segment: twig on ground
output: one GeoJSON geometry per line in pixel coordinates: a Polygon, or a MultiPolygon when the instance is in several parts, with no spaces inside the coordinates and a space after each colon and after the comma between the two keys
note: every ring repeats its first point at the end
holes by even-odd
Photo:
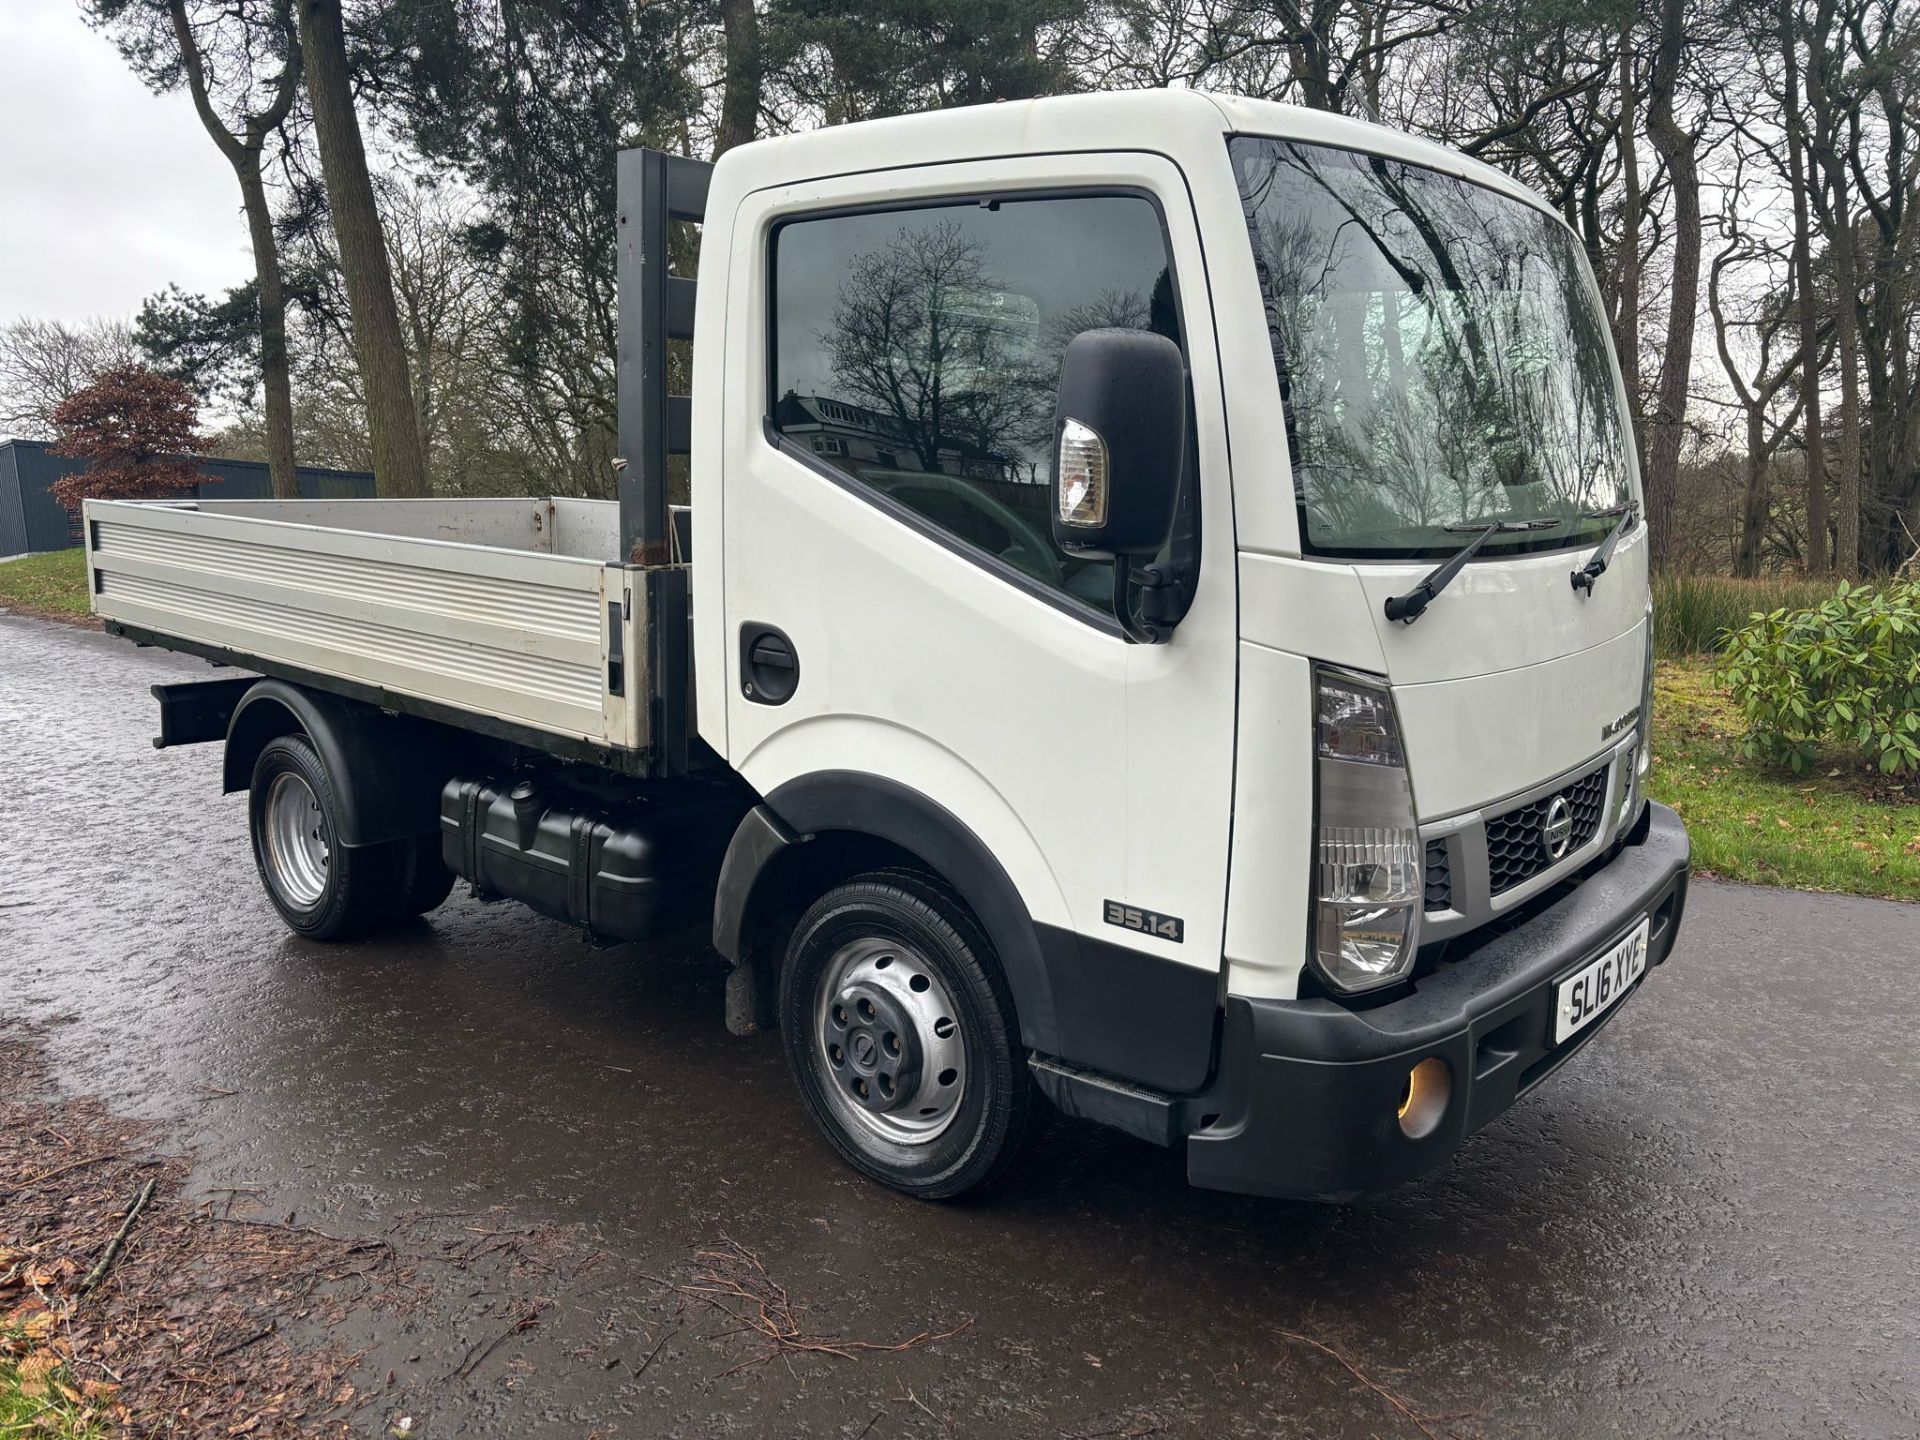
{"type": "Polygon", "coordinates": [[[1373,1380],[1343,1353],[1334,1347],[1310,1336],[1286,1330],[1279,1330],[1279,1334],[1284,1338],[1309,1345],[1339,1362],[1363,1385],[1384,1399],[1409,1420],[1429,1440],[1438,1440],[1425,1417],[1407,1402],[1373,1380]]]}
{"type": "Polygon", "coordinates": [[[1159,1433],[1165,1429],[1165,1423],[1154,1415],[1143,1425],[1122,1427],[1090,1432],[1058,1432],[1062,1440],[1141,1440],[1159,1433]]]}
{"type": "Polygon", "coordinates": [[[393,1247],[386,1240],[374,1238],[357,1240],[331,1234],[311,1226],[241,1217],[205,1215],[197,1218],[195,1223],[208,1224],[221,1224],[271,1230],[309,1236],[347,1247],[344,1253],[350,1254],[376,1250],[392,1251],[393,1247]]]}
{"type": "Polygon", "coordinates": [[[635,1378],[644,1373],[661,1351],[676,1331],[668,1330],[648,1353],[639,1366],[634,1369],[633,1374],[635,1378]]]}
{"type": "Polygon", "coordinates": [[[74,1162],[40,1173],[17,1182],[4,1194],[9,1197],[31,1189],[49,1180],[74,1171],[100,1164],[109,1163],[126,1157],[116,1154],[105,1154],[74,1162]]]}
{"type": "Polygon", "coordinates": [[[940,1419],[914,1392],[911,1388],[903,1386],[903,1396],[898,1398],[902,1398],[916,1407],[929,1417],[939,1423],[940,1419]]]}
{"type": "Polygon", "coordinates": [[[470,1378],[492,1353],[508,1340],[537,1325],[541,1311],[546,1307],[547,1302],[540,1302],[517,1319],[509,1329],[483,1345],[477,1345],[469,1350],[466,1360],[445,1378],[470,1378]]]}
{"type": "Polygon", "coordinates": [[[769,1349],[721,1372],[723,1376],[793,1353],[825,1354],[851,1360],[861,1353],[898,1353],[957,1335],[974,1324],[971,1316],[943,1332],[924,1331],[895,1344],[805,1333],[785,1288],[770,1279],[756,1254],[724,1236],[721,1249],[697,1250],[695,1258],[705,1264],[692,1276],[693,1284],[682,1284],[646,1274],[642,1278],[717,1310],[772,1343],[769,1349]]]}
{"type": "Polygon", "coordinates": [[[238,1341],[232,1343],[216,1351],[208,1357],[209,1361],[222,1359],[274,1334],[277,1326],[270,1322],[266,1327],[238,1341]]]}
{"type": "Polygon", "coordinates": [[[103,1278],[120,1252],[134,1224],[152,1196],[156,1182],[156,1178],[149,1178],[128,1210],[120,1226],[95,1264],[82,1281],[79,1288],[82,1295],[92,1291],[103,1278]]]}

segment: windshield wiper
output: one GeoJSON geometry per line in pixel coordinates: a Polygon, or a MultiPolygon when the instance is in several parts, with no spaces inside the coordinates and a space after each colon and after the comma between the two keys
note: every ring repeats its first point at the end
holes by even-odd
{"type": "Polygon", "coordinates": [[[1592,593],[1596,579],[1606,571],[1613,551],[1620,537],[1632,528],[1638,513],[1637,503],[1631,501],[1622,505],[1595,512],[1589,512],[1584,518],[1591,519],[1618,518],[1591,559],[1581,569],[1571,572],[1571,582],[1574,589],[1588,596],[1592,593]]]}
{"type": "Polygon", "coordinates": [[[1566,523],[1565,517],[1543,517],[1539,518],[1472,521],[1445,526],[1449,531],[1474,532],[1474,539],[1405,594],[1387,598],[1384,608],[1387,619],[1409,624],[1416,620],[1482,546],[1496,534],[1549,529],[1566,523]]]}

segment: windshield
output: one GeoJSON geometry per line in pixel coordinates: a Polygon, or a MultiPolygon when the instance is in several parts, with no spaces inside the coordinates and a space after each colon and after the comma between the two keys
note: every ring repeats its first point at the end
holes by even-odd
{"type": "Polygon", "coordinates": [[[1449,526],[1506,518],[1564,517],[1560,527],[1493,537],[1481,553],[1512,553],[1594,542],[1611,527],[1611,518],[1588,518],[1631,498],[1625,444],[1605,331],[1579,244],[1567,227],[1528,204],[1437,171],[1377,156],[1257,137],[1229,140],[1260,280],[1283,401],[1304,547],[1313,553],[1375,559],[1436,557],[1456,551],[1466,538],[1449,526]]]}

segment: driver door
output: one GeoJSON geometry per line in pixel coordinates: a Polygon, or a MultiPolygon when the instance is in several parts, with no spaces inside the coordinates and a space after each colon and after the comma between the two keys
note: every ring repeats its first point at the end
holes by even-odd
{"type": "Polygon", "coordinates": [[[808,772],[852,770],[882,775],[935,801],[965,824],[997,857],[1035,920],[1176,967],[1202,992],[1220,967],[1233,761],[1235,626],[1232,527],[1220,382],[1196,224],[1178,168],[1161,157],[1079,155],[938,166],[793,184],[747,196],[733,230],[727,374],[766,378],[728,393],[723,503],[728,759],[763,795],[808,772]],[[1064,554],[1050,537],[1053,402],[1061,351],[1080,330],[1113,325],[1160,330],[1183,345],[1191,374],[1201,491],[1202,557],[1197,598],[1168,645],[1129,644],[1112,616],[1110,566],[1064,554]],[[1181,920],[1179,940],[1106,923],[1112,904],[1181,920]]]}

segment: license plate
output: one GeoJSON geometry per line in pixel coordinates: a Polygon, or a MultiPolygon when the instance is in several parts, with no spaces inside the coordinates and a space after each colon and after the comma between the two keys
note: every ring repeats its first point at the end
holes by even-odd
{"type": "Polygon", "coordinates": [[[1644,917],[1634,931],[1603,955],[1557,986],[1553,1044],[1559,1044],[1598,1018],[1619,999],[1645,971],[1651,920],[1644,917]]]}

